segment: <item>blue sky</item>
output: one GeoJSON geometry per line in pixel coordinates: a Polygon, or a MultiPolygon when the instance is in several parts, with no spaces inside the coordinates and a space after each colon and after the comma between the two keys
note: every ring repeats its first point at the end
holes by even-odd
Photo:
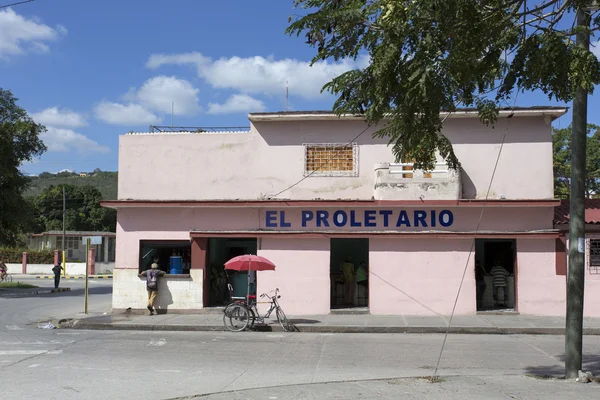
{"type": "MultiPolygon", "coordinates": [[[[118,136],[130,131],[147,131],[150,125],[170,125],[171,105],[174,101],[174,126],[248,126],[247,113],[254,111],[282,111],[285,107],[285,81],[289,81],[290,109],[331,109],[334,97],[319,93],[321,86],[334,76],[354,66],[351,62],[328,62],[309,68],[308,63],[315,51],[303,39],[284,35],[288,16],[293,13],[291,0],[231,1],[165,0],[37,0],[31,3],[0,10],[0,87],[11,90],[34,119],[49,128],[43,139],[49,149],[40,159],[22,166],[25,173],[56,172],[63,169],[81,171],[117,169],[118,136]]],[[[517,106],[555,105],[542,94],[529,93],[519,95],[517,106]]],[[[571,118],[569,113],[554,124],[563,127],[568,126],[571,118]]],[[[590,122],[600,123],[600,118],[590,112],[590,122]]],[[[596,109],[597,101],[591,97],[589,110],[596,109]]],[[[12,2],[0,0],[0,5],[12,2]]]]}

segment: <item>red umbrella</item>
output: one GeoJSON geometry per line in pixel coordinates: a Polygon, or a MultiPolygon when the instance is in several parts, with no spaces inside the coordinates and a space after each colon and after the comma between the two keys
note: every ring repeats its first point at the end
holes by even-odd
{"type": "Polygon", "coordinates": [[[260,256],[254,255],[243,255],[232,258],[224,264],[226,270],[247,271],[258,271],[275,270],[275,266],[272,262],[265,258],[260,256]]]}

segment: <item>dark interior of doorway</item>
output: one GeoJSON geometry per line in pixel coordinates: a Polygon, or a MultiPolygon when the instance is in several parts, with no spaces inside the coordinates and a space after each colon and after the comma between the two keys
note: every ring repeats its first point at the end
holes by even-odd
{"type": "Polygon", "coordinates": [[[475,246],[475,258],[476,280],[480,281],[481,275],[477,272],[477,268],[480,268],[485,284],[477,283],[477,311],[515,310],[515,290],[516,240],[512,239],[477,239],[475,246]],[[498,298],[494,300],[493,278],[492,280],[491,271],[497,261],[506,269],[509,274],[506,287],[507,293],[507,302],[504,304],[503,290],[499,289],[498,294],[498,298]]]}
{"type": "Polygon", "coordinates": [[[360,264],[364,262],[364,270],[367,278],[368,276],[369,254],[369,242],[368,238],[332,238],[330,241],[330,271],[331,293],[331,309],[338,309],[368,307],[368,280],[357,283],[356,280],[360,278],[361,274],[356,274],[360,264]],[[354,271],[353,294],[351,301],[347,302],[344,295],[344,278],[342,270],[342,265],[346,262],[350,262],[354,271]]]}
{"type": "MultiPolygon", "coordinates": [[[[247,293],[247,282],[248,276],[246,272],[225,271],[224,266],[225,262],[236,256],[247,254],[257,255],[257,238],[208,238],[207,271],[207,277],[210,283],[208,302],[209,306],[219,306],[226,305],[229,301],[229,295],[227,284],[231,283],[234,289],[234,296],[245,296],[247,293]]],[[[255,295],[256,287],[255,283],[250,286],[255,295]]]]}

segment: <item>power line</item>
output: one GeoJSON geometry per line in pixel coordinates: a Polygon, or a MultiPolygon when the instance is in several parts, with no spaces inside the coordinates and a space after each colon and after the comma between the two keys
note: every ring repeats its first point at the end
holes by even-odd
{"type": "Polygon", "coordinates": [[[36,0],[27,0],[23,1],[17,2],[11,4],[5,5],[0,6],[0,9],[23,4],[28,3],[35,1],[36,0]]]}
{"type": "MultiPolygon", "coordinates": [[[[445,334],[444,338],[433,376],[434,382],[437,378],[437,374],[451,325],[464,280],[474,248],[481,223],[488,201],[491,189],[497,169],[502,152],[505,143],[506,137],[512,121],[512,114],[508,116],[508,122],[503,134],[502,140],[489,183],[484,202],[474,234],[470,250],[467,258],[458,290],[445,334]]],[[[517,92],[515,97],[513,106],[510,108],[514,110],[519,92],[517,92]]]]}

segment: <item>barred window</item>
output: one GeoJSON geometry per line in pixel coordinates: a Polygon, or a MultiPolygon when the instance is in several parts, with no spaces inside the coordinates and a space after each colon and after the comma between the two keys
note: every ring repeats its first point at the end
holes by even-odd
{"type": "Polygon", "coordinates": [[[589,244],[589,265],[590,273],[595,274],[600,274],[600,239],[590,239],[589,244]]]}
{"type": "Polygon", "coordinates": [[[305,170],[304,172],[305,176],[358,176],[358,145],[354,143],[352,144],[305,144],[305,170]]]}

